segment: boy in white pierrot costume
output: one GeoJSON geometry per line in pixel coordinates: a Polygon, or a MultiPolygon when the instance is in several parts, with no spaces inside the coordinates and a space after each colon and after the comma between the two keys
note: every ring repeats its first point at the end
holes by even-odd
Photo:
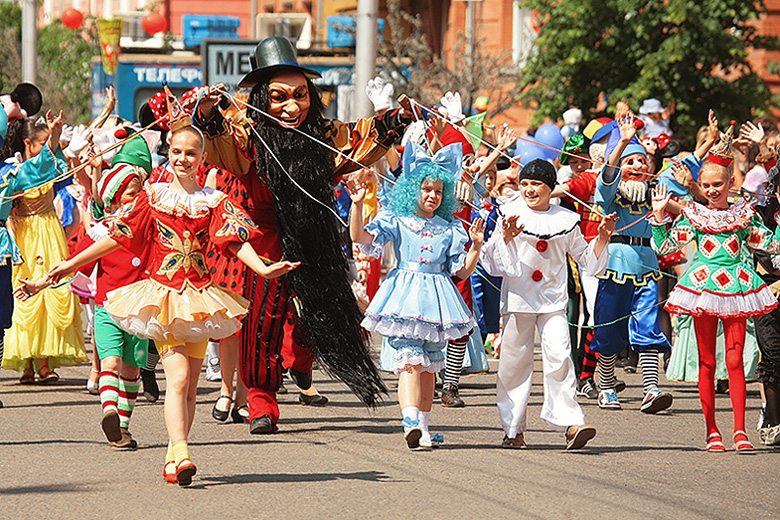
{"type": "Polygon", "coordinates": [[[543,361],[544,401],[541,416],[553,429],[564,429],[567,449],[581,448],[596,434],[595,428],[585,425],[584,415],[576,399],[576,376],[570,354],[571,348],[566,317],[567,293],[567,253],[595,274],[604,272],[608,261],[607,244],[616,224],[611,215],[600,224],[597,238],[588,244],[580,231],[578,214],[556,205],[550,205],[550,196],[556,182],[555,168],[545,160],[533,160],[520,173],[520,192],[501,206],[497,229],[503,229],[503,233],[494,233],[483,249],[482,264],[490,275],[503,277],[501,292],[501,311],[503,315],[502,346],[497,385],[497,403],[505,435],[502,448],[525,448],[526,415],[533,375],[534,329],[539,328],[543,361]]]}

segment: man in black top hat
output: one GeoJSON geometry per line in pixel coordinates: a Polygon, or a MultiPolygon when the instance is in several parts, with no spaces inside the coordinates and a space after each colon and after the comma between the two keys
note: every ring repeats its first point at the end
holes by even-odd
{"type": "MultiPolygon", "coordinates": [[[[380,159],[405,126],[405,118],[400,110],[389,111],[379,116],[348,124],[323,119],[321,98],[312,81],[319,73],[299,65],[292,44],[281,36],[260,41],[253,57],[253,69],[238,85],[252,88],[246,110],[227,118],[216,107],[220,94],[205,95],[193,120],[206,133],[209,162],[229,172],[219,177],[216,187],[236,200],[264,232],[262,237],[253,245],[260,254],[274,261],[284,258],[303,262],[297,272],[275,280],[264,280],[244,271],[243,294],[250,302],[250,311],[240,334],[240,372],[249,389],[250,433],[274,433],[279,414],[275,393],[280,387],[283,367],[287,367],[298,385],[304,390],[311,387],[311,365],[316,354],[328,371],[349,386],[366,405],[373,406],[386,389],[370,357],[360,323],[362,317],[350,288],[350,279],[338,222],[333,213],[333,187],[341,175],[355,171],[380,159]],[[341,151],[338,155],[320,142],[341,151]]],[[[299,399],[305,404],[325,404],[320,400],[302,393],[299,399]]],[[[237,267],[228,259],[220,259],[228,273],[237,267]]]]}

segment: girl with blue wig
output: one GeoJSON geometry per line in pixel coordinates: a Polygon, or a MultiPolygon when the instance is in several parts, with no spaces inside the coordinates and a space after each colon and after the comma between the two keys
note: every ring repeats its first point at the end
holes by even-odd
{"type": "Polygon", "coordinates": [[[405,442],[410,449],[427,450],[437,445],[442,436],[431,436],[428,427],[434,394],[435,376],[445,365],[443,350],[448,341],[468,337],[476,322],[449,275],[467,278],[476,266],[484,239],[485,222],[477,218],[467,234],[462,224],[453,218],[456,202],[454,187],[461,174],[462,150],[460,143],[446,146],[431,158],[423,148],[411,143],[404,150],[402,174],[387,196],[387,203],[374,220],[364,228],[362,218],[362,206],[366,191],[365,186],[352,186],[349,191],[354,204],[350,220],[351,237],[369,256],[378,257],[384,244],[392,242],[399,263],[388,275],[371,302],[362,323],[363,327],[387,337],[389,345],[394,349],[393,370],[399,375],[398,394],[403,421],[405,442]],[[467,251],[465,247],[470,237],[472,246],[467,251]]]}

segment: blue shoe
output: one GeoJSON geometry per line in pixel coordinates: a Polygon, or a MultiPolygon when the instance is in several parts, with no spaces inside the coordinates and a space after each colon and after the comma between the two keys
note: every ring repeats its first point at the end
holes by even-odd
{"type": "Polygon", "coordinates": [[[600,391],[598,399],[598,404],[600,408],[605,409],[622,409],[621,405],[618,399],[616,389],[606,389],[600,391]]]}

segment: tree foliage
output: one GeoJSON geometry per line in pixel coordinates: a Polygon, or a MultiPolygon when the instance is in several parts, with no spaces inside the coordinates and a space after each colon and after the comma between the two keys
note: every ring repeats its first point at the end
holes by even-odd
{"type": "MultiPolygon", "coordinates": [[[[86,123],[91,119],[91,68],[90,61],[93,56],[99,56],[99,47],[96,27],[93,19],[86,19],[83,30],[75,31],[65,28],[59,20],[38,30],[38,43],[37,84],[43,95],[42,113],[49,109],[56,110],[62,109],[69,124],[86,123]]],[[[0,63],[4,64],[0,71],[0,92],[8,92],[21,81],[21,9],[17,3],[0,3],[0,40],[3,44],[0,48],[0,63]]]]}
{"type": "Polygon", "coordinates": [[[655,97],[664,103],[675,102],[676,110],[672,123],[676,131],[688,137],[693,137],[699,125],[706,121],[708,109],[713,108],[720,120],[746,120],[754,113],[759,116],[772,106],[772,97],[768,88],[749,64],[747,58],[749,48],[778,48],[777,38],[759,36],[750,22],[765,11],[764,3],[742,0],[586,0],[522,0],[523,7],[538,10],[544,27],[537,41],[539,51],[528,63],[519,96],[525,104],[536,107],[535,122],[541,122],[546,116],[556,120],[570,105],[582,108],[586,117],[599,115],[597,108],[601,94],[607,94],[611,105],[624,98],[636,110],[644,98],[655,97]]]}

